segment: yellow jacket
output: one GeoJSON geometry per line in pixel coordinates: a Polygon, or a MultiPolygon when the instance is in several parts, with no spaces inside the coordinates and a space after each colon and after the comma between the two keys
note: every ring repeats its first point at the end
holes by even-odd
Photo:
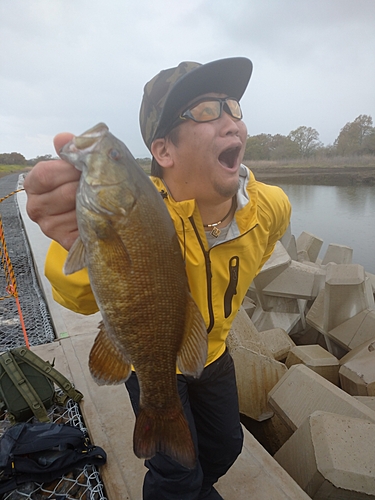
{"type": "MultiPolygon", "coordinates": [[[[194,200],[176,202],[168,193],[163,181],[158,178],[151,178],[158,190],[163,193],[164,200],[174,223],[181,247],[191,292],[205,320],[208,333],[208,350],[207,365],[218,358],[225,350],[225,341],[233,320],[253,279],[270,256],[278,239],[283,235],[289,224],[291,209],[287,196],[280,188],[257,182],[247,167],[241,166],[240,186],[237,197],[237,210],[231,226],[231,239],[209,248],[198,209],[194,200]]],[[[84,314],[92,314],[98,310],[90,285],[87,271],[83,270],[67,277],[61,272],[67,253],[58,243],[52,241],[46,260],[45,273],[52,285],[54,299],[62,305],[74,311],[84,314]]]]}

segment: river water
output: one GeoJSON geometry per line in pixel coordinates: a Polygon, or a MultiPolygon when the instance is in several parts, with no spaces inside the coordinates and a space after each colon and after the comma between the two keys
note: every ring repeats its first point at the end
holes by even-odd
{"type": "Polygon", "coordinates": [[[329,244],[334,243],[348,246],[353,249],[353,262],[363,265],[366,271],[375,274],[375,188],[371,186],[335,186],[283,184],[277,183],[288,195],[293,207],[291,229],[296,238],[304,231],[311,233],[324,241],[318,258],[322,259],[329,244]]]}

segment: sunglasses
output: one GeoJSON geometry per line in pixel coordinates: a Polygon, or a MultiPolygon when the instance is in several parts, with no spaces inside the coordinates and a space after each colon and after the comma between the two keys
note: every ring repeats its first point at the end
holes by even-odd
{"type": "Polygon", "coordinates": [[[223,109],[231,116],[236,119],[240,120],[243,116],[239,102],[234,98],[229,97],[221,98],[211,97],[213,98],[206,98],[194,103],[187,109],[180,114],[179,119],[190,119],[196,122],[207,122],[216,120],[221,117],[223,109]]]}
{"type": "Polygon", "coordinates": [[[221,117],[223,109],[231,116],[239,121],[243,117],[240,105],[237,99],[229,97],[222,98],[216,97],[210,97],[208,98],[204,98],[194,103],[182,112],[177,119],[173,121],[163,135],[168,133],[175,127],[184,120],[190,119],[198,123],[214,121],[221,117]]]}

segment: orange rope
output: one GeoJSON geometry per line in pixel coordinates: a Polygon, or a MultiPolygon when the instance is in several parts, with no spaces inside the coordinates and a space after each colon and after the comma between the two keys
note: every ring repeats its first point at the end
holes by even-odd
{"type": "MultiPolygon", "coordinates": [[[[21,308],[19,300],[15,275],[7,249],[5,239],[3,228],[2,220],[0,214],[0,249],[1,259],[5,274],[7,285],[5,290],[8,295],[4,297],[0,297],[0,301],[11,297],[15,298],[18,311],[25,341],[26,347],[30,348],[26,329],[21,308]]],[[[15,191],[0,199],[0,203],[6,199],[14,194],[23,190],[24,189],[20,189],[15,191]]]]}
{"type": "Polygon", "coordinates": [[[20,188],[20,189],[14,191],[10,193],[4,197],[0,199],[0,203],[2,202],[13,195],[19,192],[24,191],[24,188],[20,188]]]}
{"type": "Polygon", "coordinates": [[[13,269],[7,249],[5,239],[3,228],[2,220],[0,214],[0,248],[1,258],[5,274],[7,284],[6,289],[8,296],[2,298],[7,298],[13,296],[16,298],[18,295],[15,277],[13,269]]]}

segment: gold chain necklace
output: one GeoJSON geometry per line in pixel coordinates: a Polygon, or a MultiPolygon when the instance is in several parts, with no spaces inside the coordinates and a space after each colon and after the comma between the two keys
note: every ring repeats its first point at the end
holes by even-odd
{"type": "Polygon", "coordinates": [[[210,232],[211,235],[216,238],[220,235],[221,231],[217,226],[221,224],[228,218],[232,211],[235,202],[235,198],[233,196],[231,206],[228,212],[222,219],[217,222],[210,224],[203,224],[204,228],[213,228],[210,232]]]}

